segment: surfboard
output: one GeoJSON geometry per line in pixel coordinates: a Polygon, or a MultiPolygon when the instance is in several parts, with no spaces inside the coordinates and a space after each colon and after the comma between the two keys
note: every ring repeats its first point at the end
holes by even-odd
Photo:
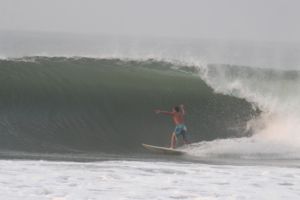
{"type": "Polygon", "coordinates": [[[177,150],[170,148],[155,146],[146,144],[142,144],[142,146],[148,150],[149,150],[156,153],[162,154],[177,155],[182,155],[186,152],[178,150],[177,150]]]}

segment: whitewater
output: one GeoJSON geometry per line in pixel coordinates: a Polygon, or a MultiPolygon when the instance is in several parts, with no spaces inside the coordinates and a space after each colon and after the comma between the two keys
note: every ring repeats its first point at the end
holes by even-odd
{"type": "Polygon", "coordinates": [[[114,161],[86,163],[60,162],[38,161],[1,161],[1,170],[2,174],[0,180],[1,187],[0,191],[2,199],[34,199],[49,200],[47,199],[60,200],[71,199],[75,200],[88,199],[92,200],[103,199],[111,200],[118,199],[192,199],[196,200],[229,199],[298,199],[300,194],[299,192],[300,176],[299,170],[295,168],[286,168],[255,166],[236,166],[212,165],[189,163],[158,162],[140,161],[114,161]]]}
{"type": "Polygon", "coordinates": [[[271,43],[257,44],[242,41],[234,42],[156,38],[152,39],[123,37],[94,36],[88,37],[36,33],[39,37],[31,37],[32,33],[9,33],[5,32],[0,34],[0,82],[0,113],[0,164],[2,172],[0,178],[0,196],[4,199],[54,199],[58,200],[81,199],[300,199],[300,138],[299,134],[300,114],[300,55],[300,48],[295,44],[275,44],[271,43]],[[149,143],[155,145],[168,146],[173,126],[170,120],[154,114],[153,110],[159,108],[167,110],[182,102],[187,108],[187,123],[193,144],[179,147],[187,153],[180,157],[174,157],[151,154],[141,147],[140,143],[149,143]]]}

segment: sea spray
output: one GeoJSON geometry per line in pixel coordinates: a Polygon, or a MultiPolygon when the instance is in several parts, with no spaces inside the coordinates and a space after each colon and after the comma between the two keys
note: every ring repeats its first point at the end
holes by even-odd
{"type": "Polygon", "coordinates": [[[200,72],[200,76],[205,80],[207,84],[213,88],[215,92],[237,97],[248,101],[255,107],[262,111],[261,115],[248,121],[248,128],[253,130],[254,136],[243,138],[218,140],[210,142],[201,142],[188,149],[191,154],[200,156],[233,157],[249,158],[254,159],[299,159],[300,145],[300,137],[299,133],[300,127],[300,106],[299,102],[300,98],[300,73],[297,71],[289,71],[241,67],[226,65],[209,65],[204,67],[200,72]]]}

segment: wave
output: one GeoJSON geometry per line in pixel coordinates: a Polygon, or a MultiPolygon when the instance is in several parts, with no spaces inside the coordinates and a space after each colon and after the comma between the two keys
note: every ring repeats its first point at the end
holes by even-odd
{"type": "Polygon", "coordinates": [[[194,143],[189,148],[182,148],[193,156],[201,157],[257,159],[299,159],[300,137],[298,133],[300,129],[300,108],[299,103],[300,95],[300,72],[296,70],[263,69],[243,66],[212,64],[204,65],[197,62],[175,61],[165,61],[157,59],[131,59],[72,57],[23,57],[16,59],[6,59],[0,61],[0,107],[1,111],[0,120],[0,132],[1,136],[0,147],[1,151],[60,152],[105,152],[112,153],[129,152],[141,152],[141,143],[147,143],[165,146],[169,145],[170,134],[173,130],[173,124],[169,118],[154,114],[153,110],[157,108],[169,110],[175,105],[183,103],[187,108],[187,123],[191,139],[194,143]]]}
{"type": "Polygon", "coordinates": [[[74,151],[117,152],[141,152],[140,142],[145,142],[158,145],[168,145],[173,126],[170,119],[152,114],[154,108],[169,109],[174,105],[184,102],[188,111],[187,121],[190,135],[194,144],[185,151],[197,157],[233,157],[266,159],[273,158],[299,158],[300,132],[300,95],[299,44],[259,43],[240,41],[231,41],[187,39],[147,38],[61,34],[31,32],[1,31],[0,37],[0,131],[1,136],[0,145],[1,152],[6,151],[63,152],[74,151]]]}
{"type": "Polygon", "coordinates": [[[192,141],[213,140],[219,138],[238,137],[251,135],[252,131],[248,126],[248,122],[259,115],[260,111],[255,108],[252,104],[243,99],[228,95],[218,94],[199,77],[199,70],[196,66],[192,67],[185,65],[153,60],[136,60],[100,59],[77,57],[73,58],[61,57],[25,57],[27,58],[0,60],[0,111],[0,132],[1,136],[0,145],[1,150],[40,152],[62,152],[77,151],[100,152],[139,152],[141,143],[150,143],[158,145],[168,145],[170,135],[174,128],[170,119],[153,113],[156,108],[170,110],[174,105],[185,104],[188,114],[186,119],[192,141]]]}

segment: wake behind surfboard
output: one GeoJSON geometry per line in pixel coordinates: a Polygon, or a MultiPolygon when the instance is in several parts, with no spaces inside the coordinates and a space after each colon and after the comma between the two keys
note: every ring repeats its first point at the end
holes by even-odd
{"type": "Polygon", "coordinates": [[[186,153],[183,151],[177,150],[170,148],[155,146],[146,144],[142,144],[143,147],[153,152],[161,154],[177,155],[182,155],[186,153]]]}

